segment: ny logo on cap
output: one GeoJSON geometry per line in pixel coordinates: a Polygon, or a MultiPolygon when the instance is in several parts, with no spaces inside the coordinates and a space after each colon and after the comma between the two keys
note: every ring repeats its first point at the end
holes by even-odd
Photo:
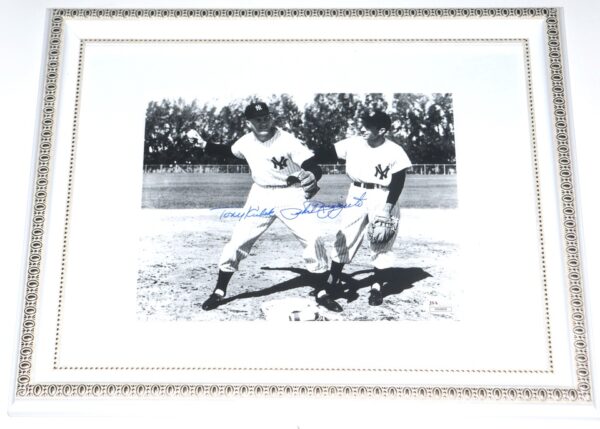
{"type": "Polygon", "coordinates": [[[282,170],[287,167],[287,158],[286,158],[282,156],[279,161],[274,157],[272,157],[271,161],[273,164],[273,168],[277,169],[282,170]]]}
{"type": "Polygon", "coordinates": [[[382,179],[387,179],[388,171],[389,173],[390,166],[388,165],[385,170],[383,170],[381,164],[377,164],[379,165],[375,167],[376,171],[375,172],[375,177],[379,176],[379,179],[384,180],[382,179]]]}
{"type": "Polygon", "coordinates": [[[262,106],[257,104],[256,106],[255,104],[255,109],[256,111],[260,111],[262,110],[262,106]]]}

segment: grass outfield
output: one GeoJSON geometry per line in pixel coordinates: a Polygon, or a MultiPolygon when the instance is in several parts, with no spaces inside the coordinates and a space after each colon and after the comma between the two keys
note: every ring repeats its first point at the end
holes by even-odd
{"type": "MultiPolygon", "coordinates": [[[[250,174],[198,173],[148,173],[144,175],[142,201],[142,208],[168,209],[219,208],[242,207],[252,183],[250,174]]],[[[403,193],[400,198],[401,207],[412,208],[457,208],[457,202],[456,175],[408,175],[403,193]]],[[[319,184],[321,189],[315,198],[322,202],[329,204],[337,203],[344,200],[350,181],[346,175],[324,175],[319,184]]]]}

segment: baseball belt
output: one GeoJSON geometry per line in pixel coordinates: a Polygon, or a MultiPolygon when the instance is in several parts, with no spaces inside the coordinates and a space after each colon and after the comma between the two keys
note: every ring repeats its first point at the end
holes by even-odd
{"type": "Polygon", "coordinates": [[[388,190],[388,186],[381,185],[370,183],[353,182],[353,185],[359,187],[367,189],[381,189],[388,190]]]}
{"type": "Polygon", "coordinates": [[[288,188],[292,186],[290,185],[285,184],[279,185],[261,185],[257,183],[255,183],[259,186],[263,188],[272,189],[284,188],[288,188]]]}

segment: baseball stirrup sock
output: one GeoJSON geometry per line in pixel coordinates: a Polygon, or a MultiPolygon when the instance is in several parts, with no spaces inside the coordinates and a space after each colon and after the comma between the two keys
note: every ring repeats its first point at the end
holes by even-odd
{"type": "Polygon", "coordinates": [[[217,283],[214,292],[220,295],[224,296],[226,292],[228,284],[233,274],[233,272],[228,272],[222,271],[220,270],[218,274],[217,283]]]}
{"type": "Polygon", "coordinates": [[[379,269],[375,268],[374,271],[374,278],[375,283],[379,284],[383,284],[385,280],[384,275],[384,270],[379,269]]]}
{"type": "Polygon", "coordinates": [[[327,291],[325,290],[320,290],[317,294],[317,298],[320,298],[326,295],[327,295],[327,291]]]}
{"type": "Polygon", "coordinates": [[[334,287],[336,286],[344,266],[344,264],[333,261],[332,260],[331,265],[330,273],[327,280],[327,285],[330,287],[334,287]]]}

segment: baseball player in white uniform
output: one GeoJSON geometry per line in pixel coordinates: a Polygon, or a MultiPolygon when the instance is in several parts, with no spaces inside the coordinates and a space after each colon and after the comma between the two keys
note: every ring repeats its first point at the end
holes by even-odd
{"type": "Polygon", "coordinates": [[[239,221],[235,226],[230,240],[224,247],[219,262],[219,272],[215,289],[202,305],[203,310],[211,310],[219,306],[224,299],[229,281],[243,259],[247,257],[254,243],[278,217],[288,227],[304,247],[303,256],[307,270],[315,274],[326,273],[328,268],[327,253],[322,239],[311,224],[309,217],[299,216],[292,220],[280,215],[280,208],[302,207],[307,199],[312,197],[318,190],[317,182],[322,174],[312,151],[293,135],[275,127],[267,105],[262,102],[254,102],[245,109],[246,123],[251,132],[243,136],[232,145],[211,144],[203,140],[197,131],[191,129],[187,134],[188,138],[209,153],[220,155],[229,155],[246,160],[250,168],[253,182],[239,221]],[[300,187],[292,185],[300,182],[300,187]]]}
{"type": "Polygon", "coordinates": [[[369,305],[380,305],[384,301],[381,289],[384,282],[382,270],[393,266],[394,260],[392,249],[397,235],[397,220],[400,215],[400,208],[397,202],[404,186],[407,170],[412,164],[402,147],[385,137],[391,126],[391,121],[388,115],[382,112],[375,112],[362,117],[361,135],[348,138],[334,144],[335,156],[346,161],[346,173],[353,182],[348,191],[346,203],[350,206],[359,199],[364,200],[364,204],[356,205],[342,213],[331,256],[332,261],[327,287],[317,293],[321,301],[333,301],[336,305],[334,311],[342,311],[342,307],[331,298],[330,293],[335,293],[337,284],[344,265],[352,260],[361,244],[368,225],[378,219],[382,219],[386,222],[395,220],[396,226],[388,232],[389,236],[382,240],[370,237],[370,249],[372,263],[375,269],[375,281],[370,288],[369,305]]]}

